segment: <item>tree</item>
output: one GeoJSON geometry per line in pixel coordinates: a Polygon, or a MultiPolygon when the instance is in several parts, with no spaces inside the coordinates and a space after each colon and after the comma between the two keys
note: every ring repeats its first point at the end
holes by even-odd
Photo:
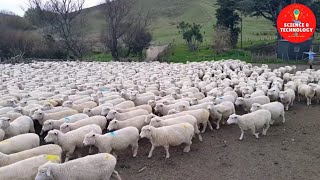
{"type": "Polygon", "coordinates": [[[215,53],[218,54],[219,54],[230,49],[231,47],[231,34],[229,30],[225,27],[223,26],[219,26],[215,28],[213,42],[212,48],[213,48],[215,53]]]}
{"type": "Polygon", "coordinates": [[[240,18],[237,12],[236,13],[236,9],[237,3],[236,5],[236,0],[218,0],[217,5],[218,3],[219,7],[216,12],[216,16],[217,20],[216,26],[224,26],[226,29],[230,31],[231,37],[231,47],[234,48],[236,47],[238,40],[240,29],[238,26],[239,24],[240,18]]]}
{"type": "Polygon", "coordinates": [[[203,41],[203,37],[201,33],[201,25],[193,23],[194,24],[187,23],[183,21],[182,22],[181,21],[177,27],[177,30],[178,28],[180,34],[182,34],[182,37],[186,42],[190,51],[194,51],[198,49],[200,45],[203,41]]]}
{"type": "Polygon", "coordinates": [[[86,47],[85,45],[84,36],[82,30],[85,25],[85,21],[80,15],[82,11],[85,0],[44,0],[46,1],[38,0],[29,0],[30,4],[30,8],[38,15],[34,17],[40,17],[42,22],[47,26],[51,28],[53,34],[57,35],[59,39],[62,39],[65,47],[71,52],[73,56],[78,57],[82,57],[86,47]]]}
{"type": "MultiPolygon", "coordinates": [[[[293,3],[298,3],[307,5],[308,7],[312,9],[315,14],[317,18],[317,23],[318,21],[319,22],[320,12],[319,10],[320,6],[320,1],[310,0],[257,0],[239,0],[237,4],[239,10],[247,15],[252,16],[264,17],[266,19],[272,22],[274,27],[276,27],[277,23],[277,18],[280,12],[284,7],[293,3]]],[[[318,23],[317,24],[317,31],[320,31],[320,24],[318,23]]]]}
{"type": "Polygon", "coordinates": [[[105,30],[104,34],[104,39],[106,46],[111,52],[112,56],[115,61],[119,60],[119,41],[135,22],[135,16],[133,11],[136,3],[136,0],[106,0],[104,11],[105,17],[107,24],[106,30],[105,30]]]}

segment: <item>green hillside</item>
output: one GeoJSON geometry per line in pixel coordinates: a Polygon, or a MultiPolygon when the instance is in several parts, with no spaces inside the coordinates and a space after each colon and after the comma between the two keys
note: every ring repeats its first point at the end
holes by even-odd
{"type": "MultiPolygon", "coordinates": [[[[194,22],[202,25],[205,38],[204,44],[211,44],[213,33],[213,26],[216,21],[215,16],[215,12],[217,8],[216,0],[143,0],[139,0],[140,9],[147,10],[152,13],[153,19],[149,28],[150,28],[154,38],[154,43],[159,44],[164,44],[172,42],[179,44],[183,43],[183,42],[176,29],[177,24],[181,21],[194,22]]],[[[265,41],[275,39],[275,29],[270,22],[262,18],[257,18],[245,17],[243,24],[243,40],[248,42],[264,40],[265,41]]],[[[94,37],[98,36],[105,24],[104,17],[101,10],[104,6],[97,6],[85,10],[86,16],[89,21],[89,25],[87,30],[88,34],[94,37]]]]}

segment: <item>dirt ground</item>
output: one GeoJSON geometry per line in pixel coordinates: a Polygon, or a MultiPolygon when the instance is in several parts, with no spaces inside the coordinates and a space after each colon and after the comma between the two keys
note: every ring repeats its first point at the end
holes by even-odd
{"type": "MultiPolygon", "coordinates": [[[[286,123],[282,124],[279,120],[275,125],[271,126],[266,136],[261,136],[257,139],[246,131],[243,141],[238,140],[241,131],[237,125],[225,125],[219,130],[210,131],[209,127],[203,135],[203,142],[199,142],[198,138],[194,138],[190,153],[182,153],[184,146],[170,147],[170,159],[165,159],[165,150],[161,147],[156,148],[151,159],[147,158],[151,145],[147,139],[140,140],[138,157],[133,158],[131,149],[118,153],[118,162],[116,168],[123,180],[193,180],[197,179],[202,180],[302,180],[320,180],[320,104],[318,105],[306,106],[306,101],[295,104],[286,114],[286,123]]],[[[297,70],[303,70],[309,67],[306,65],[299,65],[297,70]]],[[[268,65],[273,68],[280,66],[278,65],[268,65]]],[[[319,69],[319,66],[313,68],[319,69]]]]}
{"type": "MultiPolygon", "coordinates": [[[[120,153],[116,169],[124,180],[192,180],[196,179],[211,180],[287,180],[295,179],[300,180],[320,180],[320,105],[306,106],[306,102],[301,102],[294,105],[290,111],[286,112],[286,124],[279,122],[270,128],[266,136],[256,139],[248,133],[246,133],[243,141],[238,140],[240,133],[238,125],[224,126],[219,130],[210,131],[208,129],[203,136],[204,141],[202,142],[195,138],[190,153],[182,153],[183,146],[169,148],[171,156],[167,161],[165,158],[165,152],[163,148],[159,147],[155,150],[152,158],[148,160],[147,156],[151,146],[148,140],[144,139],[140,141],[138,157],[132,158],[130,149],[120,153]],[[142,172],[138,171],[145,168],[142,172]]],[[[303,70],[309,67],[306,65],[299,65],[296,70],[303,70]]],[[[278,65],[268,65],[273,68],[280,66],[278,65]]],[[[314,66],[315,69],[319,69],[319,66],[314,66]]]]}

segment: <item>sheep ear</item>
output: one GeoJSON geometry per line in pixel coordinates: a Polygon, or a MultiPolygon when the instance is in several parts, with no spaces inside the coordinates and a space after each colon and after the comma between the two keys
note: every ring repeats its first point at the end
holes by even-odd
{"type": "Polygon", "coordinates": [[[51,170],[49,166],[46,171],[46,175],[50,177],[51,175],[51,170]]]}

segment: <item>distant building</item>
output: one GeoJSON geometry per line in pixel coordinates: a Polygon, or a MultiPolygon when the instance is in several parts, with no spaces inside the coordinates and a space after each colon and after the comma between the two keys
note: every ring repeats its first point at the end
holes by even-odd
{"type": "Polygon", "coordinates": [[[288,40],[282,39],[277,41],[277,57],[278,59],[289,60],[301,60],[308,57],[304,52],[309,52],[310,49],[312,45],[312,38],[310,38],[310,39],[302,43],[293,43],[286,41],[288,40]]]}

